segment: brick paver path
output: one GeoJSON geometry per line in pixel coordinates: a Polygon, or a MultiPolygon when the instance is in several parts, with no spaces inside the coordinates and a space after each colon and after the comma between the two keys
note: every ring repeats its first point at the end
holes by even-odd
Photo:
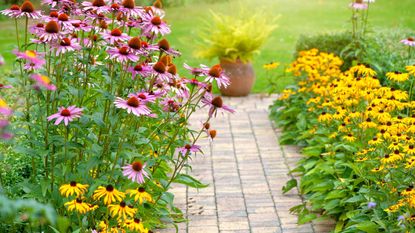
{"type": "MultiPolygon", "coordinates": [[[[198,190],[175,184],[171,191],[176,195],[175,202],[190,221],[179,225],[179,232],[188,233],[246,233],[250,232],[259,233],[318,233],[329,232],[332,228],[331,223],[320,223],[301,225],[296,225],[297,217],[289,213],[290,208],[301,203],[302,201],[296,190],[287,194],[282,194],[281,189],[291,177],[287,174],[290,168],[294,167],[300,156],[296,147],[281,147],[278,143],[279,130],[274,129],[268,117],[268,107],[277,96],[267,96],[253,95],[243,98],[224,98],[224,103],[235,108],[237,112],[233,114],[225,114],[214,119],[211,124],[213,129],[217,129],[218,135],[211,144],[206,140],[200,140],[205,156],[199,155],[191,162],[193,170],[189,173],[210,186],[206,188],[198,190]]],[[[206,112],[196,114],[193,122],[202,122],[206,117],[206,112]]],[[[159,232],[175,232],[175,229],[166,229],[159,232]]]]}

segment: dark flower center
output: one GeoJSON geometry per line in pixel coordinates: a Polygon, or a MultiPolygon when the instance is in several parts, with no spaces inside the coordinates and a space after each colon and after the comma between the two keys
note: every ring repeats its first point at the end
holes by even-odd
{"type": "Polygon", "coordinates": [[[170,48],[169,42],[165,39],[163,39],[159,41],[158,44],[159,48],[163,50],[168,51],[170,48]]]}
{"type": "Polygon", "coordinates": [[[134,68],[135,71],[142,71],[143,69],[144,68],[140,65],[136,65],[134,68]]]}
{"type": "Polygon", "coordinates": [[[44,26],[44,24],[40,23],[39,22],[36,26],[36,27],[41,28],[45,27],[44,26]]]}
{"type": "Polygon", "coordinates": [[[120,29],[116,28],[111,31],[111,36],[115,36],[118,37],[122,35],[122,33],[120,29]]]}
{"type": "Polygon", "coordinates": [[[126,203],[123,201],[121,202],[120,203],[119,205],[123,208],[126,207],[126,203]]]}
{"type": "Polygon", "coordinates": [[[0,88],[4,87],[4,84],[0,84],[0,88]]]}
{"type": "Polygon", "coordinates": [[[134,96],[130,97],[127,101],[127,105],[132,107],[137,108],[139,106],[140,102],[137,97],[134,96]]]}
{"type": "Polygon", "coordinates": [[[20,7],[17,5],[13,4],[12,6],[11,4],[10,10],[16,11],[20,10],[20,7]]]}
{"type": "Polygon", "coordinates": [[[384,158],[389,158],[390,156],[391,155],[388,154],[384,155],[384,158]]]}
{"type": "Polygon", "coordinates": [[[212,105],[217,108],[221,108],[223,105],[223,101],[221,97],[219,96],[218,96],[214,98],[211,102],[212,105]]]}
{"type": "Polygon", "coordinates": [[[60,114],[61,114],[61,116],[67,117],[71,115],[71,114],[69,110],[65,108],[65,109],[62,110],[60,114]]]}
{"type": "Polygon", "coordinates": [[[157,26],[161,25],[162,21],[160,17],[158,16],[156,16],[152,18],[151,23],[156,26],[157,26]]]}
{"type": "Polygon", "coordinates": [[[24,12],[31,13],[35,11],[33,10],[35,10],[33,5],[30,1],[26,1],[22,4],[21,9],[21,11],[24,12]]]}
{"type": "Polygon", "coordinates": [[[106,187],[106,191],[111,192],[115,189],[114,188],[112,185],[107,185],[106,187]]]}
{"type": "Polygon", "coordinates": [[[173,64],[169,66],[168,71],[170,74],[175,75],[177,74],[177,69],[175,65],[173,64]]]}
{"type": "Polygon", "coordinates": [[[363,0],[356,0],[355,2],[359,4],[362,4],[363,2],[363,0]]]}
{"type": "Polygon", "coordinates": [[[217,133],[217,131],[215,130],[209,130],[209,134],[212,139],[216,137],[217,133]]]}
{"type": "Polygon", "coordinates": [[[414,146],[413,145],[409,145],[409,149],[412,149],[410,150],[414,149],[414,146]]]}
{"type": "Polygon", "coordinates": [[[412,42],[415,41],[415,39],[413,37],[409,37],[408,39],[407,37],[407,40],[412,42]]]}
{"type": "Polygon", "coordinates": [[[58,18],[59,14],[59,13],[55,11],[51,11],[49,15],[50,17],[54,18],[58,18]]]}
{"type": "Polygon", "coordinates": [[[92,3],[93,6],[97,7],[101,7],[106,5],[104,1],[105,0],[94,0],[92,3]]]}
{"type": "Polygon", "coordinates": [[[162,74],[165,73],[166,69],[165,64],[161,62],[157,62],[153,67],[153,69],[157,72],[162,74]]]}
{"type": "Polygon", "coordinates": [[[144,187],[140,187],[139,186],[138,191],[141,193],[145,192],[145,188],[144,187]]]}
{"type": "Polygon", "coordinates": [[[120,48],[119,49],[119,53],[123,55],[128,55],[129,54],[128,51],[128,47],[124,46],[120,48]]]}
{"type": "Polygon", "coordinates": [[[153,4],[154,7],[161,9],[162,8],[162,4],[161,0],[156,0],[153,4]]]}
{"type": "Polygon", "coordinates": [[[71,44],[71,42],[69,38],[63,38],[60,43],[61,46],[70,46],[71,44]]]}
{"type": "Polygon", "coordinates": [[[76,198],[76,203],[81,204],[82,202],[83,201],[79,198],[76,198]]]}
{"type": "Polygon", "coordinates": [[[63,21],[68,21],[69,20],[69,16],[67,14],[63,13],[58,16],[58,20],[63,21]]]}
{"type": "Polygon", "coordinates": [[[134,218],[134,222],[138,224],[140,223],[140,219],[134,218]]]}
{"type": "Polygon", "coordinates": [[[131,48],[136,49],[140,49],[141,47],[141,41],[138,37],[135,37],[131,38],[128,42],[128,46],[131,48]]]}
{"type": "Polygon", "coordinates": [[[119,9],[120,6],[116,3],[115,3],[111,5],[111,8],[114,9],[119,9]]]}
{"type": "Polygon", "coordinates": [[[147,98],[145,94],[141,93],[137,96],[141,99],[146,99],[147,98]]]}
{"type": "Polygon", "coordinates": [[[222,70],[221,66],[220,65],[216,65],[212,67],[211,68],[208,73],[211,76],[215,78],[216,78],[220,77],[222,70]]]}
{"type": "Polygon", "coordinates": [[[45,31],[49,33],[58,33],[59,31],[59,26],[57,22],[55,21],[51,21],[47,23],[45,27],[45,31]]]}
{"type": "Polygon", "coordinates": [[[130,9],[134,9],[135,5],[135,4],[134,0],[124,0],[122,3],[122,5],[126,8],[130,9]]]}
{"type": "Polygon", "coordinates": [[[143,166],[141,162],[136,161],[132,163],[132,167],[134,171],[139,172],[142,170],[143,166]]]}
{"type": "Polygon", "coordinates": [[[70,184],[71,187],[76,187],[77,186],[77,182],[75,181],[71,181],[70,184]]]}
{"type": "Polygon", "coordinates": [[[141,41],[141,45],[142,47],[147,48],[148,47],[148,43],[144,41],[141,41]]]}
{"type": "Polygon", "coordinates": [[[186,150],[190,150],[191,149],[191,145],[187,144],[186,143],[185,148],[186,150]]]}
{"type": "Polygon", "coordinates": [[[74,28],[79,28],[80,26],[80,24],[78,23],[72,23],[72,26],[76,27],[74,28]]]}

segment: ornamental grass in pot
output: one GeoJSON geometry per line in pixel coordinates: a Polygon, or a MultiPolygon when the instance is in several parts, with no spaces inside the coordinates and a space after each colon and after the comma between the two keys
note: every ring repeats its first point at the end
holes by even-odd
{"type": "Polygon", "coordinates": [[[203,58],[213,59],[218,58],[220,63],[220,67],[230,79],[230,86],[219,85],[221,93],[226,96],[245,96],[249,94],[255,81],[255,76],[254,69],[251,62],[255,55],[259,53],[260,48],[268,38],[270,34],[276,27],[275,20],[262,14],[245,11],[240,11],[238,15],[233,16],[211,12],[211,21],[205,22],[205,25],[200,34],[200,42],[196,51],[196,56],[203,58]]]}

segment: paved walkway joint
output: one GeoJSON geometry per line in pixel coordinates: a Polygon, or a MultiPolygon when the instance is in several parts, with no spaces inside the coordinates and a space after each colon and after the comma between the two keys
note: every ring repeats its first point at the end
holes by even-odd
{"type": "MultiPolygon", "coordinates": [[[[274,95],[268,96],[253,95],[243,98],[224,98],[224,103],[236,109],[236,113],[219,116],[211,122],[211,127],[217,130],[218,135],[211,144],[208,140],[200,140],[205,155],[198,155],[191,162],[193,169],[190,173],[204,183],[209,183],[209,187],[199,190],[178,185],[173,186],[172,191],[175,195],[175,204],[182,209],[190,222],[179,224],[179,233],[271,233],[320,233],[329,232],[332,228],[332,224],[327,222],[313,224],[297,225],[297,217],[288,212],[291,207],[301,204],[302,200],[297,191],[293,190],[287,194],[282,194],[281,190],[285,183],[292,178],[288,173],[295,165],[301,156],[297,147],[289,146],[282,147],[278,143],[279,130],[275,129],[268,117],[268,107],[278,97],[274,95]]],[[[193,122],[202,122],[206,117],[206,112],[195,114],[193,122]]],[[[175,229],[165,229],[159,232],[175,232],[175,229]]]]}

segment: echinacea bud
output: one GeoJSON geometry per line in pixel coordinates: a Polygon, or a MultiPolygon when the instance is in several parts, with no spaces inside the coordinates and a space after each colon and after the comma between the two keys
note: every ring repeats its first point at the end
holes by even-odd
{"type": "Polygon", "coordinates": [[[210,76],[217,78],[220,77],[222,70],[221,66],[218,64],[213,66],[212,66],[209,71],[210,72],[208,72],[210,76]]]}
{"type": "Polygon", "coordinates": [[[170,56],[166,55],[165,55],[160,58],[160,62],[161,62],[166,66],[170,65],[172,60],[170,56]]]}
{"type": "Polygon", "coordinates": [[[163,39],[159,41],[158,44],[159,48],[165,51],[168,51],[170,48],[169,42],[165,39],[163,39]]]}
{"type": "Polygon", "coordinates": [[[206,84],[205,90],[210,93],[212,92],[212,85],[210,82],[207,86],[206,84]]]}
{"type": "Polygon", "coordinates": [[[151,23],[156,26],[157,26],[161,25],[162,21],[160,17],[158,16],[156,16],[152,18],[151,23]]]}
{"type": "Polygon", "coordinates": [[[12,5],[11,6],[9,9],[15,11],[20,10],[20,7],[18,5],[14,4],[12,5]]]}
{"type": "Polygon", "coordinates": [[[117,10],[121,7],[116,3],[115,3],[111,5],[111,7],[113,10],[117,10]]]}
{"type": "Polygon", "coordinates": [[[161,9],[163,6],[161,0],[156,0],[153,4],[154,7],[161,9]]]}
{"type": "Polygon", "coordinates": [[[205,129],[209,129],[210,127],[210,123],[207,122],[203,124],[203,125],[205,129]]]}
{"type": "Polygon", "coordinates": [[[217,108],[221,108],[223,105],[223,101],[221,97],[219,96],[218,96],[214,98],[213,99],[211,102],[212,105],[217,108]]]}
{"type": "Polygon", "coordinates": [[[126,46],[122,46],[124,47],[119,48],[119,53],[123,55],[128,55],[128,47],[126,46]]]}
{"type": "Polygon", "coordinates": [[[122,5],[126,8],[130,9],[134,9],[135,5],[135,4],[134,0],[124,0],[122,3],[122,5]]]}
{"type": "Polygon", "coordinates": [[[58,20],[63,21],[68,21],[69,19],[68,15],[64,13],[63,13],[58,16],[58,20]]]}
{"type": "Polygon", "coordinates": [[[54,18],[58,18],[59,14],[59,13],[55,11],[51,11],[49,15],[50,17],[54,18]]]}
{"type": "Polygon", "coordinates": [[[140,49],[141,47],[141,41],[139,37],[135,37],[131,38],[128,42],[128,46],[133,49],[140,49]]]}
{"type": "Polygon", "coordinates": [[[36,26],[38,28],[43,28],[44,26],[44,24],[42,23],[37,23],[36,26]]]}
{"type": "Polygon", "coordinates": [[[145,12],[148,13],[153,13],[153,9],[151,7],[147,6],[145,6],[144,9],[145,12]]]}
{"type": "Polygon", "coordinates": [[[97,7],[101,7],[106,5],[104,0],[94,0],[92,3],[93,6],[97,7]]]}
{"type": "Polygon", "coordinates": [[[103,29],[107,29],[108,27],[108,25],[105,20],[100,20],[99,25],[99,27],[103,29]]]}
{"type": "Polygon", "coordinates": [[[159,61],[159,62],[156,63],[153,67],[154,70],[159,73],[164,73],[166,71],[166,67],[164,63],[159,61]]]}
{"type": "Polygon", "coordinates": [[[111,36],[121,36],[122,34],[121,30],[117,28],[113,29],[111,32],[111,36]]]}
{"type": "Polygon", "coordinates": [[[167,69],[168,73],[169,73],[173,75],[176,75],[177,73],[177,69],[175,65],[173,64],[172,64],[168,67],[168,71],[167,69]]]}
{"type": "Polygon", "coordinates": [[[58,33],[59,31],[59,26],[57,22],[52,20],[53,21],[48,22],[45,27],[45,31],[49,33],[58,33]]]}
{"type": "Polygon", "coordinates": [[[216,137],[217,133],[217,131],[215,130],[210,130],[208,131],[209,133],[210,138],[214,139],[216,137]]]}
{"type": "Polygon", "coordinates": [[[71,42],[69,38],[63,38],[60,43],[61,46],[70,46],[71,44],[71,42]]]}
{"type": "Polygon", "coordinates": [[[117,20],[119,21],[123,21],[124,15],[122,12],[118,12],[117,16],[116,17],[117,20]]]}
{"type": "Polygon", "coordinates": [[[33,4],[29,1],[25,1],[21,6],[21,11],[24,12],[31,13],[35,11],[33,4]]]}

